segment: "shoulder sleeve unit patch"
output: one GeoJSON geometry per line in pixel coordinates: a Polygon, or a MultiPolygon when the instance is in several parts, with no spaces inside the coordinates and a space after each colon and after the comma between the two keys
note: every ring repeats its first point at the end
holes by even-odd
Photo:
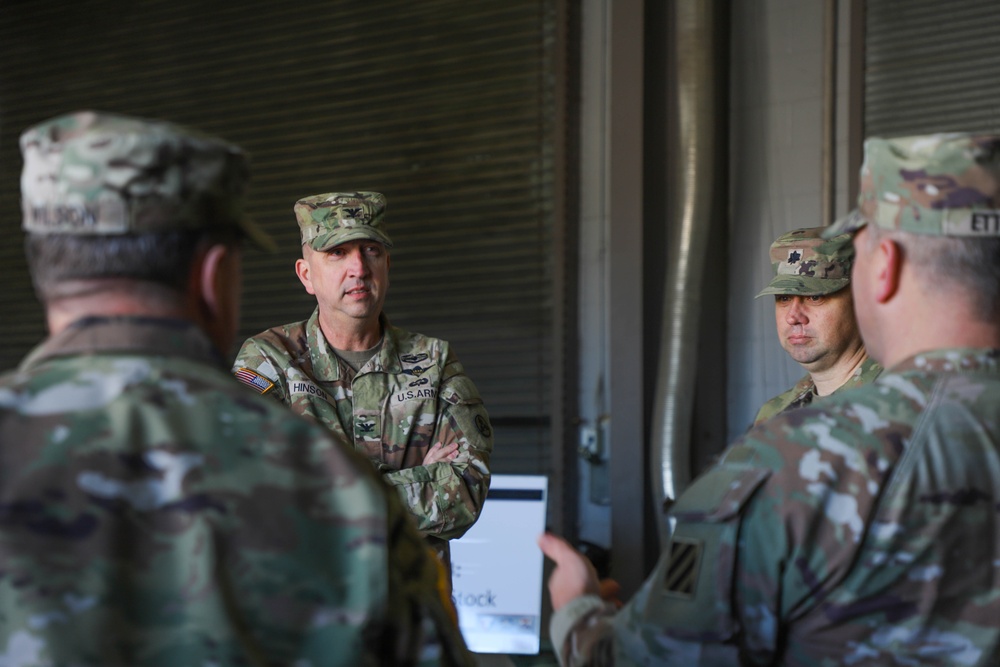
{"type": "Polygon", "coordinates": [[[682,538],[672,539],[670,557],[666,569],[664,581],[664,588],[667,593],[690,599],[695,597],[703,545],[702,541],[682,538]]]}
{"type": "Polygon", "coordinates": [[[251,387],[260,394],[264,394],[274,387],[274,382],[256,372],[246,368],[240,368],[234,372],[235,377],[241,382],[251,387]]]}

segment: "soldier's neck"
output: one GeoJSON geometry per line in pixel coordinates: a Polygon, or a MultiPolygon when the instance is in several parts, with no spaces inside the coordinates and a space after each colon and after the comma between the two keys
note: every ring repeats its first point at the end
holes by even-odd
{"type": "Polygon", "coordinates": [[[378,317],[366,320],[347,318],[336,320],[324,318],[321,313],[320,322],[321,329],[329,345],[338,350],[358,352],[369,350],[378,344],[382,336],[381,324],[378,317]]]}
{"type": "Polygon", "coordinates": [[[180,294],[160,285],[120,279],[63,281],[53,293],[48,295],[45,305],[47,326],[51,334],[57,334],[74,322],[87,317],[102,316],[106,317],[123,316],[165,317],[195,320],[191,309],[185,303],[180,294]]]}
{"type": "Polygon", "coordinates": [[[833,393],[847,382],[858,370],[867,358],[866,349],[862,346],[843,358],[836,364],[828,369],[810,374],[816,388],[817,396],[826,396],[833,393]]]}

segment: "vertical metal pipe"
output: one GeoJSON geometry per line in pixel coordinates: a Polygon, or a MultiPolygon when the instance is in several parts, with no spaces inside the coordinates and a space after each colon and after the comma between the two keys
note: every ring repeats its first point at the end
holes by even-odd
{"type": "MultiPolygon", "coordinates": [[[[727,3],[716,0],[678,0],[675,4],[675,43],[677,70],[678,165],[675,170],[677,201],[671,233],[664,305],[651,456],[654,497],[670,503],[690,481],[690,437],[693,407],[702,281],[713,199],[726,194],[716,192],[713,175],[715,170],[717,107],[716,27],[717,17],[727,3]]],[[[665,522],[659,521],[661,543],[668,539],[665,522]]]]}

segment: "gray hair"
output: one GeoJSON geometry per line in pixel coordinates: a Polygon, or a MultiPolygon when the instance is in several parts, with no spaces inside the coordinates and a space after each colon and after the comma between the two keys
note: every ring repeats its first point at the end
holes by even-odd
{"type": "Polygon", "coordinates": [[[963,294],[969,301],[973,313],[980,321],[995,322],[1000,316],[1000,238],[992,237],[984,238],[932,236],[885,229],[869,224],[869,250],[880,238],[890,238],[900,245],[907,260],[921,267],[917,274],[924,288],[929,292],[946,290],[963,294]]]}

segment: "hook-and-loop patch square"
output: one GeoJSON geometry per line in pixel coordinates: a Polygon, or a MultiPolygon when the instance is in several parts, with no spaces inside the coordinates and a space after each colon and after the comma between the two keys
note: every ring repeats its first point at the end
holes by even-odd
{"type": "Polygon", "coordinates": [[[663,583],[665,592],[688,599],[695,597],[703,550],[703,541],[683,538],[674,538],[671,543],[670,557],[666,569],[663,583]]]}

